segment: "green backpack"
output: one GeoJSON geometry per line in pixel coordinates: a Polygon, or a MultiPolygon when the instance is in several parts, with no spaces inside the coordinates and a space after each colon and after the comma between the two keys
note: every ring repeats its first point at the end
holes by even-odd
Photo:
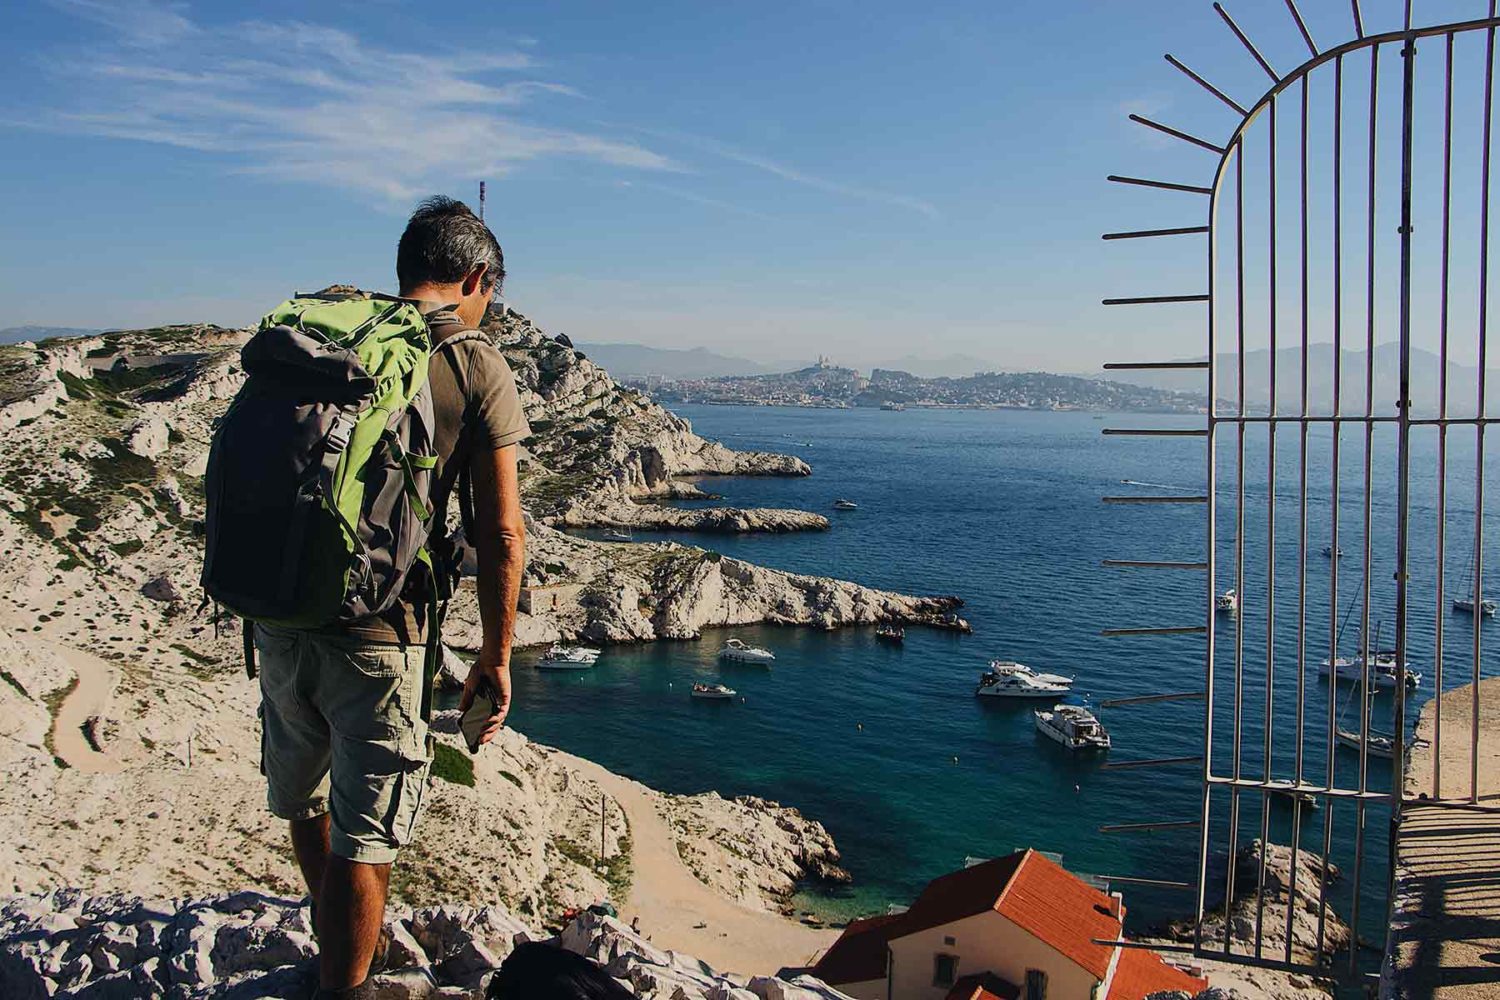
{"type": "MultiPolygon", "coordinates": [[[[314,628],[358,620],[390,609],[418,562],[430,570],[429,661],[437,651],[438,591],[448,574],[435,570],[428,546],[435,529],[431,499],[436,457],[432,403],[427,387],[429,364],[435,352],[486,336],[477,332],[461,333],[434,344],[425,316],[411,302],[380,295],[298,296],[268,314],[240,353],[247,379],[215,431],[206,472],[206,542],[202,581],[207,596],[247,620],[296,628],[314,628]]],[[[247,668],[253,676],[253,645],[246,627],[247,668]]]]}

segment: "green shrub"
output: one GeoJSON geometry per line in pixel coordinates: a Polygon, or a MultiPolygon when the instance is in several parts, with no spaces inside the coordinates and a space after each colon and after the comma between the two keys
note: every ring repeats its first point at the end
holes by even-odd
{"type": "Polygon", "coordinates": [[[435,748],[431,769],[431,776],[453,783],[470,787],[476,786],[473,763],[467,755],[444,743],[438,743],[435,748]]]}

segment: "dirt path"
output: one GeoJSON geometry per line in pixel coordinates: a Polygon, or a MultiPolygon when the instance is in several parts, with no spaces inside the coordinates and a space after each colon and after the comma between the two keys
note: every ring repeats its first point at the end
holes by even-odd
{"type": "Polygon", "coordinates": [[[712,965],[716,970],[747,975],[771,975],[782,967],[807,965],[837,938],[839,931],[812,929],[772,912],[750,909],[722,897],[699,881],[679,858],[672,830],[657,808],[651,792],[640,783],[615,775],[589,761],[569,756],[569,763],[597,782],[620,803],[630,822],[634,871],[630,895],[620,914],[627,923],[640,914],[642,931],[659,947],[685,952],[712,965]]]}
{"type": "Polygon", "coordinates": [[[88,773],[110,773],[121,770],[120,762],[108,755],[95,750],[84,736],[83,726],[91,716],[103,715],[117,683],[116,673],[106,662],[92,655],[61,644],[49,643],[50,648],[63,658],[76,673],[77,683],[63,700],[55,715],[52,730],[52,745],[57,756],[71,766],[88,773]]]}
{"type": "MultiPolygon", "coordinates": [[[[1500,813],[1412,804],[1405,809],[1397,840],[1397,914],[1393,931],[1395,996],[1436,1000],[1480,1000],[1500,995],[1500,813]]],[[[1472,790],[1481,806],[1494,810],[1500,799],[1500,678],[1488,678],[1479,684],[1478,788],[1472,788],[1474,686],[1461,687],[1443,694],[1441,756],[1437,758],[1435,700],[1423,706],[1416,735],[1430,742],[1411,751],[1406,777],[1406,793],[1434,795],[1434,771],[1440,769],[1442,797],[1467,799],[1472,790]]]]}

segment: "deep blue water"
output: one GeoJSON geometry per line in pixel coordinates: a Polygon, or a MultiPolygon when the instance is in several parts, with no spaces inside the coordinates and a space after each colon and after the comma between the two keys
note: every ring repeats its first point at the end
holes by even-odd
{"type": "MultiPolygon", "coordinates": [[[[975,856],[995,856],[1026,845],[1059,852],[1074,871],[1190,880],[1198,849],[1195,830],[1101,834],[1103,824],[1197,819],[1202,805],[1195,767],[1105,771],[1036,735],[1028,706],[980,702],[973,684],[989,658],[1002,657],[1077,676],[1076,692],[1100,699],[1203,689],[1203,637],[1102,638],[1102,627],[1200,623],[1206,594],[1201,572],[1101,568],[1102,558],[1202,559],[1202,506],[1106,506],[1103,494],[1202,491],[1206,479],[1201,440],[1103,437],[1104,426],[1201,426],[1201,418],[1015,412],[821,410],[683,406],[697,431],[735,447],[796,453],[815,469],[806,479],[724,478],[703,482],[736,506],[790,506],[828,513],[835,525],[826,533],[742,536],[637,535],[641,541],[670,537],[778,568],[838,577],[905,592],[961,595],[976,632],[967,637],[910,628],[904,648],[884,647],[863,627],[826,634],[794,628],[738,628],[690,642],[608,649],[593,672],[571,676],[517,669],[516,728],[667,791],[762,795],[795,806],[829,826],[856,881],[834,897],[805,894],[805,905],[838,916],[908,900],[929,879],[975,856]],[[730,633],[776,650],[774,669],[719,666],[714,653],[730,633]],[[721,678],[740,691],[745,703],[703,703],[687,697],[693,680],[721,678]],[[855,513],[830,510],[841,495],[861,504],[855,513]]],[[[1331,613],[1328,589],[1335,565],[1319,553],[1331,537],[1329,430],[1317,428],[1309,443],[1305,775],[1322,780],[1329,700],[1315,670],[1361,582],[1363,431],[1344,431],[1338,605],[1331,613]]],[[[1219,684],[1215,699],[1216,773],[1230,774],[1235,630],[1243,630],[1242,772],[1263,773],[1265,704],[1267,441],[1262,427],[1246,440],[1244,612],[1216,631],[1219,684]]],[[[1298,438],[1295,427],[1278,432],[1273,773],[1290,778],[1297,765],[1292,692],[1297,682],[1298,438]]],[[[1411,721],[1433,689],[1435,446],[1420,438],[1413,448],[1412,592],[1408,659],[1426,675],[1406,714],[1411,721]]],[[[1203,739],[1201,701],[1111,709],[1102,716],[1115,738],[1111,761],[1196,755],[1203,739]]],[[[1371,629],[1391,618],[1395,503],[1381,492],[1394,470],[1393,440],[1379,437],[1373,459],[1371,629]]],[[[1387,811],[1367,809],[1361,930],[1372,942],[1382,940],[1387,811]]],[[[1237,496],[1233,438],[1225,438],[1219,475],[1218,590],[1232,585],[1237,496]]],[[[1462,587],[1473,531],[1473,488],[1449,499],[1448,587],[1462,587]]],[[[1169,890],[1124,887],[1135,927],[1191,911],[1192,899],[1169,890]]],[[[1472,621],[1446,613],[1447,688],[1464,682],[1472,621]]],[[[1352,873],[1354,809],[1341,805],[1333,815],[1333,858],[1352,873]]],[[[1467,482],[1473,466],[1472,437],[1450,434],[1450,482],[1467,482]]],[[[1260,802],[1247,794],[1240,805],[1242,838],[1259,834],[1260,802]]],[[[1277,806],[1269,814],[1273,840],[1290,838],[1290,812],[1277,806]]],[[[1314,813],[1303,822],[1303,845],[1320,848],[1324,819],[1314,813]]],[[[1383,694],[1372,707],[1376,727],[1389,729],[1393,698],[1383,694]]],[[[1222,843],[1229,796],[1213,798],[1214,836],[1222,843]]],[[[1371,761],[1368,787],[1389,789],[1389,763],[1371,761]]],[[[1347,919],[1353,906],[1347,877],[1330,901],[1347,919]]],[[[1357,754],[1339,752],[1340,780],[1357,781],[1357,754]]],[[[1361,605],[1340,636],[1343,653],[1352,653],[1361,605]]],[[[1359,704],[1345,710],[1346,685],[1334,706],[1357,729],[1359,704]]]]}

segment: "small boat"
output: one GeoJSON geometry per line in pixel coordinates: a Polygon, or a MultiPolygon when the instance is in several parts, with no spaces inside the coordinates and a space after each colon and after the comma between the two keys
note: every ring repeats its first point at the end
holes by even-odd
{"type": "Polygon", "coordinates": [[[852,511],[858,509],[858,505],[854,502],[848,499],[838,498],[833,503],[834,509],[842,511],[852,511]]]}
{"type": "Polygon", "coordinates": [[[729,638],[717,654],[720,659],[751,663],[769,663],[775,660],[775,654],[763,648],[748,645],[738,638],[729,638]]]}
{"type": "Polygon", "coordinates": [[[1073,751],[1083,751],[1108,750],[1111,746],[1110,736],[1096,717],[1086,707],[1059,704],[1050,711],[1034,711],[1036,730],[1073,751]]]}
{"type": "Polygon", "coordinates": [[[722,684],[716,684],[694,683],[691,692],[691,697],[709,700],[732,700],[738,692],[722,684]]]}
{"type": "MultiPolygon", "coordinates": [[[[1364,745],[1368,756],[1385,759],[1394,759],[1394,739],[1386,734],[1370,730],[1364,745]]],[[[1362,745],[1359,732],[1340,728],[1337,732],[1337,740],[1340,745],[1358,751],[1362,745]]]]}
{"type": "Polygon", "coordinates": [[[1218,613],[1232,615],[1238,611],[1238,597],[1236,591],[1232,588],[1227,590],[1215,599],[1215,608],[1218,613]]]}
{"type": "Polygon", "coordinates": [[[975,692],[976,696],[1020,698],[1054,698],[1067,695],[1071,689],[1073,678],[1055,674],[1039,673],[1019,662],[995,660],[991,662],[988,670],[981,676],[975,692]]]}
{"type": "MultiPolygon", "coordinates": [[[[1376,650],[1369,669],[1372,685],[1378,689],[1395,689],[1397,682],[1397,658],[1394,650],[1376,650]]],[[[1364,674],[1364,650],[1359,650],[1354,658],[1339,657],[1331,662],[1327,659],[1321,661],[1319,672],[1321,676],[1328,676],[1331,665],[1339,680],[1362,683],[1364,674]]],[[[1407,666],[1405,672],[1405,687],[1414,688],[1420,685],[1423,675],[1407,666]]]]}
{"type": "Polygon", "coordinates": [[[875,635],[877,640],[893,644],[902,644],[904,640],[904,628],[899,625],[882,625],[877,628],[875,635]]]}
{"type": "Polygon", "coordinates": [[[626,542],[633,541],[633,537],[630,531],[616,528],[610,528],[605,531],[603,538],[607,541],[626,542]]]}
{"type": "Polygon", "coordinates": [[[601,654],[599,649],[581,646],[567,646],[560,644],[554,644],[537,664],[537,669],[554,670],[583,670],[592,668],[601,654]]]}
{"type": "Polygon", "coordinates": [[[1320,810],[1322,806],[1320,798],[1314,793],[1286,788],[1286,789],[1271,789],[1272,802],[1290,807],[1299,803],[1303,810],[1320,810]]]}
{"type": "MultiPolygon", "coordinates": [[[[1480,613],[1483,617],[1495,617],[1500,608],[1495,600],[1482,597],[1479,603],[1480,613]]],[[[1455,598],[1452,603],[1454,611],[1470,614],[1474,614],[1474,603],[1472,597],[1455,598]]]]}
{"type": "Polygon", "coordinates": [[[1322,551],[1323,556],[1330,558],[1342,558],[1344,553],[1341,547],[1335,550],[1332,544],[1323,546],[1322,551]]]}

